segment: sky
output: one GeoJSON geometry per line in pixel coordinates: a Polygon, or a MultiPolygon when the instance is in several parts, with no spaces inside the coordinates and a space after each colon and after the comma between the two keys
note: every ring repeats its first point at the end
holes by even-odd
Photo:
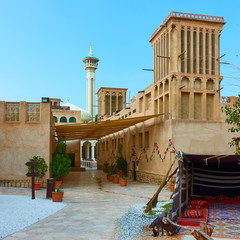
{"type": "Polygon", "coordinates": [[[237,96],[240,91],[240,65],[240,26],[239,17],[240,1],[236,0],[225,1],[221,0],[182,1],[176,0],[169,1],[153,0],[144,1],[140,0],[117,1],[111,0],[40,0],[0,0],[0,89],[0,101],[17,101],[40,102],[42,97],[61,98],[64,104],[70,97],[70,102],[86,110],[86,73],[82,60],[89,54],[89,46],[91,42],[94,56],[100,59],[96,75],[96,93],[100,87],[111,87],[128,88],[127,103],[132,95],[136,96],[138,91],[142,90],[153,82],[153,76],[152,72],[141,70],[145,68],[153,69],[153,51],[149,41],[151,35],[171,11],[177,11],[204,14],[224,17],[226,22],[221,33],[221,54],[227,54],[221,60],[232,64],[221,64],[221,73],[224,77],[221,87],[221,96],[237,96]]]}

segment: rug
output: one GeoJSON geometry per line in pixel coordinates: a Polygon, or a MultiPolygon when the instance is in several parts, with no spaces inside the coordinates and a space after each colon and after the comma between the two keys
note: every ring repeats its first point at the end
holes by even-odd
{"type": "Polygon", "coordinates": [[[209,203],[209,222],[212,222],[210,221],[218,219],[221,220],[236,220],[240,221],[240,204],[222,203],[209,203]]]}

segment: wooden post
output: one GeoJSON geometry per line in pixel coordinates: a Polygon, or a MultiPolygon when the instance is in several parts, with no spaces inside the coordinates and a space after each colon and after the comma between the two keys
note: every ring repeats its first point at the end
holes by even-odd
{"type": "Polygon", "coordinates": [[[32,199],[35,199],[35,191],[34,180],[35,176],[39,176],[39,174],[34,171],[34,167],[38,165],[38,162],[30,161],[26,163],[26,165],[31,167],[32,168],[32,172],[31,173],[27,173],[26,176],[28,177],[32,177],[32,199]]]}
{"type": "Polygon", "coordinates": [[[193,195],[193,190],[194,176],[194,163],[192,163],[192,172],[191,185],[191,198],[193,195]]]}
{"type": "Polygon", "coordinates": [[[179,164],[179,218],[181,215],[181,207],[182,193],[182,162],[180,159],[179,164]]]}
{"type": "Polygon", "coordinates": [[[186,163],[186,204],[188,204],[189,192],[188,176],[188,163],[186,163]]]}

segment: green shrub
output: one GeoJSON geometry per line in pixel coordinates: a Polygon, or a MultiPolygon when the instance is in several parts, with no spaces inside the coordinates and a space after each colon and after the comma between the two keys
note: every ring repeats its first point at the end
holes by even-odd
{"type": "MultiPolygon", "coordinates": [[[[39,162],[38,163],[38,165],[34,167],[34,171],[40,175],[37,178],[37,182],[39,182],[39,178],[42,179],[45,175],[47,171],[48,167],[48,166],[45,161],[43,157],[42,159],[40,156],[33,156],[29,161],[39,162]]],[[[28,168],[28,172],[30,173],[32,172],[32,168],[30,165],[28,168]]]]}
{"type": "Polygon", "coordinates": [[[62,138],[60,136],[58,139],[56,150],[53,157],[52,163],[50,164],[52,172],[52,177],[56,179],[57,180],[59,180],[59,178],[63,178],[63,177],[67,176],[71,168],[71,160],[66,153],[66,144],[62,138]]]}

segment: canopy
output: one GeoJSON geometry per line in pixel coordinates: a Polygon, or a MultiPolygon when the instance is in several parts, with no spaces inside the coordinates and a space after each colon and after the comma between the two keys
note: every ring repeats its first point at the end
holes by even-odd
{"type": "Polygon", "coordinates": [[[64,137],[65,140],[74,140],[78,139],[91,140],[100,139],[100,138],[105,136],[119,131],[124,129],[141,122],[145,121],[154,117],[158,117],[164,114],[157,114],[155,115],[151,115],[139,117],[122,119],[116,120],[109,120],[105,121],[95,122],[84,124],[68,124],[60,125],[56,126],[56,131],[58,135],[64,137]]]}
{"type": "Polygon", "coordinates": [[[190,154],[182,153],[183,158],[183,162],[180,161],[177,173],[175,188],[173,199],[173,205],[172,209],[173,217],[175,218],[180,215],[178,214],[180,207],[181,209],[180,213],[185,207],[187,202],[191,196],[223,196],[231,197],[238,196],[240,191],[240,155],[204,155],[190,154]]]}

